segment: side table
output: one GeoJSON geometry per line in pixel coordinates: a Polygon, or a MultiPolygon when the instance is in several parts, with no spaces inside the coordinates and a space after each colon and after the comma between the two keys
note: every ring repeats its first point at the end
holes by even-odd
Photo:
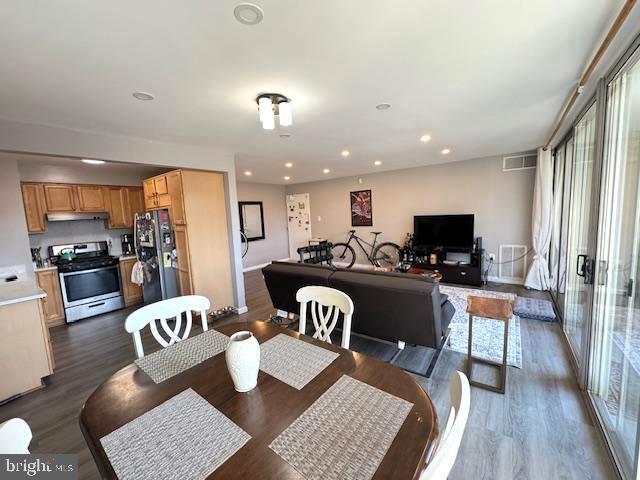
{"type": "Polygon", "coordinates": [[[469,316],[468,354],[467,363],[467,373],[470,384],[496,392],[504,394],[506,385],[507,371],[508,336],[509,322],[513,314],[513,302],[512,300],[475,296],[468,296],[467,301],[467,312],[469,316]],[[495,319],[504,322],[504,339],[502,363],[492,361],[475,357],[472,354],[473,322],[473,316],[495,319]],[[490,385],[472,380],[473,361],[499,367],[500,369],[500,381],[498,386],[490,385]]]}

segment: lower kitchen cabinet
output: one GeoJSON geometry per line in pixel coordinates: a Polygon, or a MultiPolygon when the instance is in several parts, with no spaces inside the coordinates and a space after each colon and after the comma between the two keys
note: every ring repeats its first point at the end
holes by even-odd
{"type": "Polygon", "coordinates": [[[46,292],[47,296],[40,300],[44,319],[48,327],[65,324],[65,314],[63,306],[61,288],[57,269],[53,269],[36,272],[37,282],[40,288],[46,292]]]}
{"type": "Polygon", "coordinates": [[[122,291],[125,306],[130,306],[139,304],[143,302],[143,292],[142,287],[131,282],[131,274],[133,267],[137,260],[135,257],[130,259],[124,259],[120,261],[120,268],[122,291]]]}

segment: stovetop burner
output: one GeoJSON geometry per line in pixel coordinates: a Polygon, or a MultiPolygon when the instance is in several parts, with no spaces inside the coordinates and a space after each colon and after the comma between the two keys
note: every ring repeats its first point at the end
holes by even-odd
{"type": "Polygon", "coordinates": [[[71,260],[56,258],[55,263],[58,267],[58,271],[63,272],[67,272],[87,270],[103,267],[118,265],[118,258],[110,255],[88,255],[86,256],[79,256],[71,260]]]}

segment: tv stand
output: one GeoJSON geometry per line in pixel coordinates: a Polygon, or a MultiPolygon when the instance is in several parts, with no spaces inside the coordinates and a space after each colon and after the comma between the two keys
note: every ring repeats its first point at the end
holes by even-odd
{"type": "MultiPolygon", "coordinates": [[[[443,255],[438,255],[438,260],[435,264],[429,263],[430,253],[421,249],[417,249],[411,252],[411,263],[412,267],[429,270],[439,273],[442,277],[440,281],[444,283],[461,284],[465,285],[478,286],[482,286],[483,258],[483,250],[471,251],[465,252],[470,254],[470,264],[457,264],[453,265],[444,263],[443,255]]],[[[447,253],[440,249],[440,253],[447,253]]]]}

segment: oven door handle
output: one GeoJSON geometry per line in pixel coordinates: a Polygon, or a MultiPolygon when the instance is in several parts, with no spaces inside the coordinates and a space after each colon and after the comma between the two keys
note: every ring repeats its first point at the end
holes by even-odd
{"type": "Polygon", "coordinates": [[[116,269],[118,268],[117,264],[112,266],[104,267],[100,267],[88,270],[83,270],[71,272],[63,272],[62,275],[66,277],[66,276],[70,276],[90,273],[98,271],[102,271],[107,270],[116,269]]]}

